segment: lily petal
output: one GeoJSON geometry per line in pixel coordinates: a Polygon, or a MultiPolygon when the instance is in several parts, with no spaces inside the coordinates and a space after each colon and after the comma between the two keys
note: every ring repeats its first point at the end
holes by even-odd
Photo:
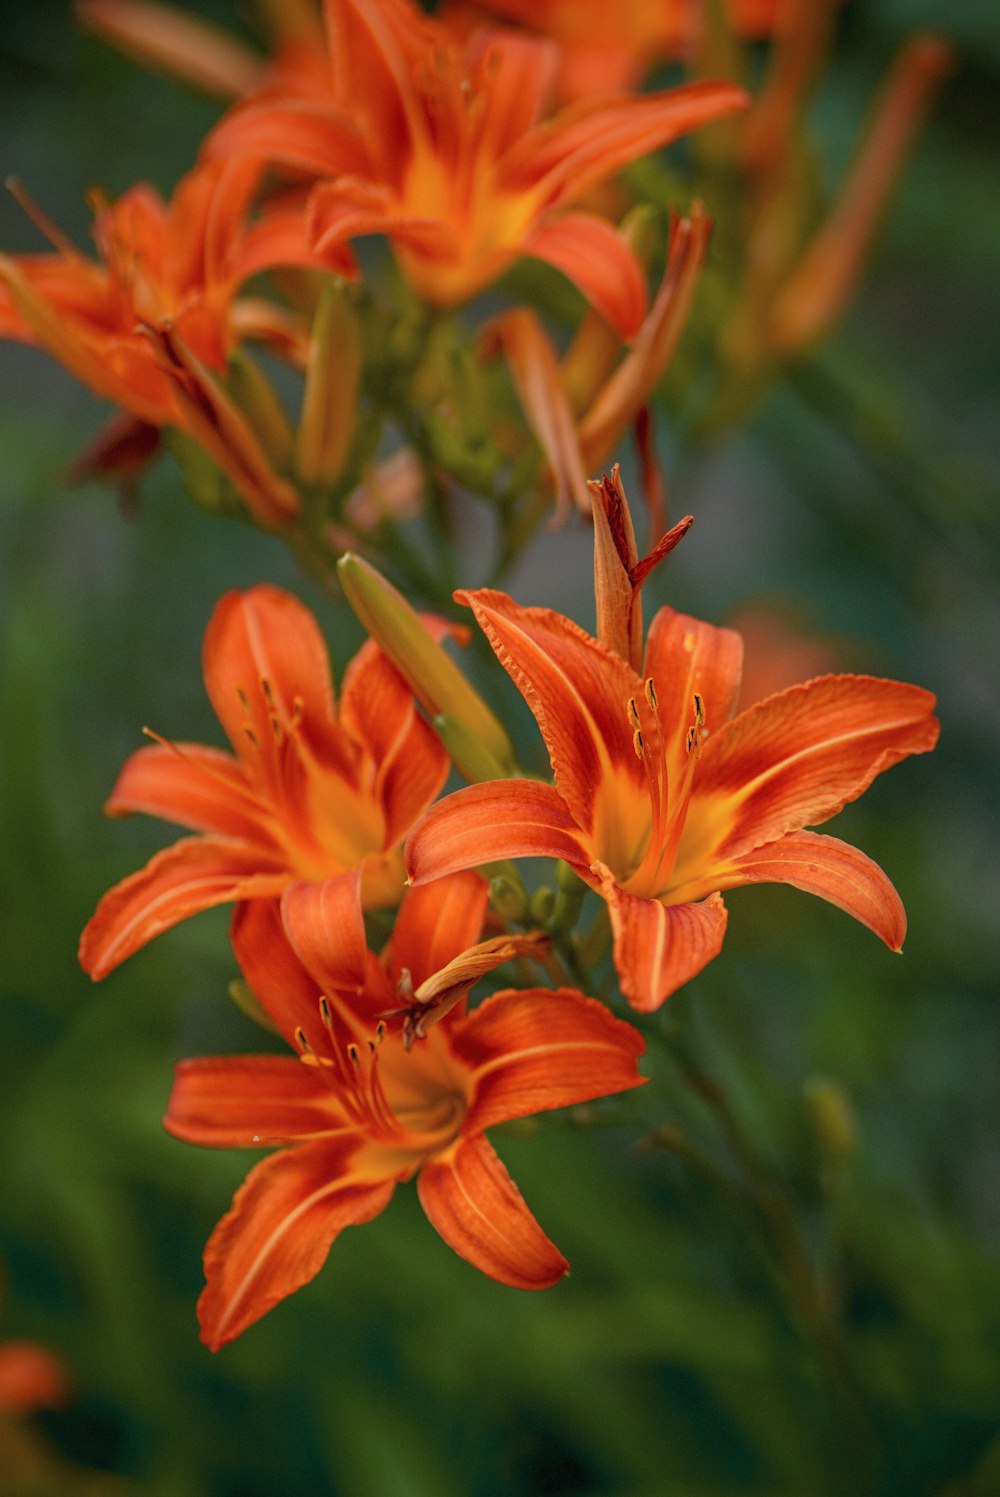
{"type": "Polygon", "coordinates": [[[610,876],[603,878],[603,893],[607,901],[613,936],[613,957],[622,990],[634,1009],[645,1013],[656,1009],[678,988],[693,978],[721,951],[728,917],[721,896],[717,892],[700,902],[666,905],[654,900],[636,897],[619,888],[610,876]]]}
{"type": "Polygon", "coordinates": [[[627,712],[628,699],[642,694],[642,683],[629,666],[570,620],[546,608],[523,608],[498,591],[456,592],[456,599],[470,606],[499,659],[532,710],[549,753],[558,789],[577,824],[602,847],[615,846],[614,824],[631,824],[630,808],[622,805],[632,794],[646,806],[645,778],[633,747],[633,727],[627,712]]]}
{"type": "Polygon", "coordinates": [[[450,769],[448,757],[438,738],[414,706],[412,690],[385,654],[370,640],[356,654],[345,673],[341,689],[340,725],[354,741],[366,747],[378,771],[373,793],[385,812],[385,846],[397,843],[445,783],[450,769]]]}
{"type": "Polygon", "coordinates": [[[206,1287],[198,1302],[202,1339],[213,1351],[236,1337],[280,1301],[312,1279],[324,1263],[332,1243],[344,1227],[370,1221],[384,1209],[393,1194],[394,1180],[368,1181],[351,1172],[352,1157],[359,1147],[356,1139],[308,1144],[277,1153],[258,1163],[237,1192],[231,1209],[214,1230],[204,1252],[206,1287]]]}
{"type": "Polygon", "coordinates": [[[647,296],[645,277],[628,242],[611,224],[589,213],[569,213],[543,220],[534,227],[523,241],[523,251],[555,267],[571,281],[626,341],[640,330],[646,312],[647,296]]]}
{"type": "Polygon", "coordinates": [[[518,1289],[543,1289],[555,1284],[569,1268],[566,1260],[539,1227],[510,1176],[484,1136],[479,1135],[460,1141],[450,1156],[426,1163],[418,1176],[418,1195],[428,1218],[447,1244],[486,1275],[518,1289]]]}
{"type": "Polygon", "coordinates": [[[930,751],[938,740],[939,724],[933,713],[935,698],[930,692],[912,685],[862,676],[826,676],[787,690],[749,708],[706,740],[688,821],[706,828],[705,843],[715,842],[716,858],[731,860],[775,840],[787,832],[822,823],[863,793],[876,776],[911,754],[930,751]]]}
{"type": "Polygon", "coordinates": [[[481,934],[488,901],[489,890],[485,880],[473,872],[462,872],[408,891],[400,907],[388,952],[382,958],[397,977],[404,968],[409,971],[415,989],[478,941],[481,934]]]}
{"type": "Polygon", "coordinates": [[[495,325],[526,420],[544,453],[551,471],[556,503],[554,524],[564,523],[574,505],[582,509],[589,507],[587,480],[572,414],[562,382],[554,348],[537,315],[528,308],[518,308],[501,317],[495,325]]]}
{"type": "Polygon", "coordinates": [[[667,145],[685,133],[749,105],[747,93],[732,84],[700,81],[657,94],[621,99],[591,100],[563,111],[548,127],[541,125],[508,154],[504,164],[504,182],[527,181],[553,205],[580,197],[587,187],[609,176],[637,158],[667,145]]]}
{"type": "Polygon", "coordinates": [[[782,882],[819,896],[844,910],[879,936],[892,951],[900,952],[906,932],[906,915],[897,891],[882,869],[861,851],[831,836],[804,831],[788,834],[733,861],[733,871],[713,883],[715,888],[727,888],[748,883],[782,882]]]}
{"type": "Polygon", "coordinates": [[[449,873],[510,857],[535,856],[562,859],[578,868],[587,868],[589,858],[577,827],[558,792],[538,782],[514,779],[474,785],[456,792],[431,808],[411,833],[405,846],[409,881],[419,885],[449,873]]]}
{"type": "Polygon", "coordinates": [[[704,720],[710,737],[731,718],[738,699],[742,674],[743,648],[741,636],[732,630],[717,627],[664,606],[656,614],[650,627],[645,654],[645,673],[654,679],[662,730],[665,738],[683,736],[695,719],[694,694],[698,694],[702,703],[704,720]]]}
{"type": "Polygon", "coordinates": [[[268,899],[247,901],[237,905],[231,924],[230,937],[236,959],[251,991],[275,1026],[293,1048],[298,1049],[297,1033],[302,1032],[311,1040],[318,1037],[321,1024],[318,1002],[321,989],[317,980],[305,967],[291,945],[281,918],[279,900],[268,899]]]}
{"type": "MultiPolygon", "coordinates": [[[[337,736],[329,663],[325,642],[314,617],[295,597],[277,588],[261,585],[247,592],[229,592],[217,603],[206,632],[202,658],[209,699],[233,746],[251,776],[261,776],[274,799],[279,785],[273,716],[276,711],[289,722],[308,705],[310,720],[326,739],[337,736]]],[[[349,757],[342,767],[349,773],[349,757]]]]}
{"type": "Polygon", "coordinates": [[[238,900],[274,897],[282,892],[289,878],[282,860],[273,858],[258,845],[201,836],[182,840],[156,855],[145,867],[117,884],[102,898],[82,934],[79,951],[80,964],[97,981],[156,936],[191,915],[220,904],[238,900]]]}
{"type": "Polygon", "coordinates": [[[645,1050],[644,1038],[634,1027],[614,1017],[605,1005],[572,990],[525,989],[501,992],[486,1000],[464,1019],[460,1031],[453,1031],[452,1044],[472,1072],[473,1090],[465,1125],[468,1131],[485,1130],[501,1122],[575,1104],[641,1085],[647,1080],[637,1072],[637,1059],[645,1050]]]}
{"type": "Polygon", "coordinates": [[[105,807],[107,814],[118,816],[140,812],[197,830],[257,843],[266,841],[263,810],[250,789],[244,771],[228,754],[195,743],[161,743],[139,749],[126,760],[105,807]]]}
{"type": "Polygon", "coordinates": [[[304,1141],[312,1135],[331,1132],[330,1088],[323,1074],[298,1060],[287,1056],[255,1055],[190,1059],[178,1063],[163,1125],[169,1134],[188,1142],[204,1146],[245,1148],[304,1141]]]}
{"type": "Polygon", "coordinates": [[[294,951],[316,981],[318,991],[334,993],[358,992],[364,983],[369,961],[360,894],[361,868],[357,868],[317,884],[301,882],[289,885],[282,900],[281,910],[283,925],[294,951]]]}

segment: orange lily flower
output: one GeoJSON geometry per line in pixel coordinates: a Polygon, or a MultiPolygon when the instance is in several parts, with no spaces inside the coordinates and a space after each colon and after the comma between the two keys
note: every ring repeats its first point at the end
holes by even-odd
{"type": "Polygon", "coordinates": [[[540,258],[564,273],[621,333],[630,337],[643,321],[645,281],[631,248],[608,222],[589,213],[565,211],[590,189],[629,163],[701,125],[744,106],[747,96],[731,84],[702,82],[647,97],[590,100],[549,118],[546,107],[556,54],[549,43],[512,33],[480,30],[463,40],[442,22],[430,19],[410,0],[327,0],[325,11],[330,45],[330,82],[326,104],[317,99],[315,74],[311,69],[299,88],[276,85],[234,107],[208,139],[209,155],[259,158],[318,178],[308,209],[310,240],[317,252],[333,252],[349,238],[378,232],[389,236],[404,274],[422,296],[440,306],[459,304],[492,283],[523,254],[540,258]]]}
{"type": "Polygon", "coordinates": [[[502,593],[486,589],[460,593],[537,719],[555,773],[555,787],[516,778],[468,787],[432,808],[407,841],[407,869],[413,883],[510,856],[561,858],[607,901],[621,988],[635,1009],[653,1010],[720,951],[728,919],[720,891],[750,883],[783,882],[826,898],[868,926],[894,950],[902,948],[906,919],[899,896],[883,871],[860,851],[834,838],[803,829],[823,823],[864,792],[876,776],[909,755],[931,750],[939,735],[932,694],[915,686],[858,675],[827,675],[778,693],[734,716],[743,648],[739,635],[663,607],[653,620],[642,659],[637,614],[638,589],[649,565],[638,562],[624,495],[607,479],[595,497],[599,640],[550,609],[521,607],[502,593]]]}
{"type": "MultiPolygon", "coordinates": [[[[284,353],[304,341],[281,310],[266,301],[236,295],[243,282],[273,266],[318,266],[304,242],[300,214],[281,204],[251,223],[250,205],[260,179],[261,164],[249,161],[205,164],[183,178],[168,205],[147,184],[136,185],[114,203],[99,204],[93,229],[100,260],[87,259],[18,191],[26,208],[55,247],[45,255],[0,256],[0,335],[40,345],[97,394],[115,403],[145,426],[192,428],[191,410],[162,346],[165,337],[206,371],[224,372],[228,355],[245,339],[267,340],[284,353]]],[[[295,507],[295,497],[276,481],[256,506],[270,520],[295,507]]],[[[344,274],[355,273],[350,253],[342,246],[337,267],[344,274]]],[[[207,374],[199,380],[206,389],[211,382],[207,374]]]]}
{"type": "MultiPolygon", "coordinates": [[[[476,7],[556,40],[561,45],[560,92],[566,99],[582,99],[599,92],[635,89],[656,62],[690,55],[698,39],[708,0],[620,0],[610,5],[604,0],[476,0],[476,7]]],[[[730,26],[746,37],[764,37],[783,25],[787,0],[728,0],[725,7],[730,26]]]]}
{"type": "Polygon", "coordinates": [[[494,1280],[523,1289],[549,1288],[567,1271],[567,1261],[542,1231],[484,1134],[496,1124],[641,1085],[636,1065],[643,1037],[597,1002],[569,989],[504,990],[466,1013],[464,992],[531,938],[504,938],[469,948],[480,932],[488,894],[481,878],[467,873],[406,894],[389,948],[380,961],[367,952],[359,906],[346,883],[291,886],[281,902],[287,942],[273,904],[242,906],[234,922],[233,947],[254,994],[299,1055],[201,1058],[179,1064],[165,1120],[167,1131],[188,1142],[217,1147],[287,1146],[255,1166],[208,1242],[204,1258],[207,1284],[198,1304],[202,1338],[213,1350],[235,1337],[282,1299],[316,1276],[341,1229],[373,1219],[387,1206],[397,1183],[416,1176],[420,1201],[433,1226],[455,1251],[494,1280]],[[458,991],[454,1005],[411,1048],[386,1015],[408,999],[414,988],[458,991]]]}
{"type": "Polygon", "coordinates": [[[156,935],[190,915],[220,903],[277,897],[293,880],[338,879],[359,868],[364,907],[395,904],[403,885],[401,844],[407,830],[438,793],[448,773],[448,758],[430,727],[417,713],[409,688],[374,643],[364,645],[347,668],[336,705],[324,641],[312,614],[291,595],[267,585],[229,594],[217,604],[204,639],[206,690],[236,755],[201,745],[160,740],[135,752],[125,764],[105,809],[113,815],[141,812],[192,828],[200,835],[177,842],[105,894],[81,938],[80,961],[93,978],[101,978],[156,935]]]}

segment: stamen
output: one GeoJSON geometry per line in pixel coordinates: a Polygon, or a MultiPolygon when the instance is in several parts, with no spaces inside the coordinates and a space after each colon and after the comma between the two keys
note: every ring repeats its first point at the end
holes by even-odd
{"type": "Polygon", "coordinates": [[[360,1063],[360,1058],[357,1045],[353,1042],[347,1045],[346,1049],[348,1057],[354,1067],[358,1067],[360,1063]]]}
{"type": "Polygon", "coordinates": [[[275,743],[280,746],[284,739],[284,728],[278,717],[274,713],[270,717],[270,722],[275,743]]]}
{"type": "Polygon", "coordinates": [[[645,752],[645,742],[641,730],[637,727],[633,734],[633,746],[635,754],[640,761],[644,760],[645,752]]]}
{"type": "Polygon", "coordinates": [[[236,694],[244,711],[249,713],[249,699],[245,690],[241,686],[236,686],[236,694]]]}
{"type": "Polygon", "coordinates": [[[244,733],[254,749],[259,749],[259,741],[256,734],[253,729],[248,726],[244,726],[244,733]]]}
{"type": "Polygon", "coordinates": [[[627,713],[632,727],[636,730],[640,729],[641,724],[636,702],[634,697],[630,697],[627,702],[627,713]]]}
{"type": "Polygon", "coordinates": [[[693,695],[696,723],[698,728],[704,728],[706,719],[705,715],[703,699],[700,694],[696,691],[693,695]]]}
{"type": "Polygon", "coordinates": [[[274,697],[272,687],[269,678],[262,675],[260,678],[260,685],[261,691],[266,703],[270,707],[274,707],[274,697]]]}
{"type": "Polygon", "coordinates": [[[319,1008],[322,1021],[325,1028],[330,1031],[332,1027],[332,1015],[328,998],[322,994],[319,999],[319,1008]]]}
{"type": "Polygon", "coordinates": [[[296,1026],[293,1032],[294,1039],[296,1044],[301,1051],[306,1054],[313,1054],[313,1049],[308,1039],[302,1026],[296,1026]]]}
{"type": "Polygon", "coordinates": [[[650,675],[646,680],[644,684],[644,692],[648,703],[651,709],[655,712],[658,708],[658,700],[653,679],[650,675]]]}

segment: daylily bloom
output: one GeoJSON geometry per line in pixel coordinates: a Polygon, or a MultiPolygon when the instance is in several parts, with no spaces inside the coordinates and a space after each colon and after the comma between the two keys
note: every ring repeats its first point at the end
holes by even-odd
{"type": "Polygon", "coordinates": [[[408,687],[375,644],[364,644],[347,669],[336,704],[323,637],[311,613],[291,595],[267,585],[228,594],[217,604],[204,639],[206,691],[234,749],[236,758],[212,747],[160,740],[135,752],[125,764],[105,809],[113,816],[143,811],[199,832],[156,855],[145,868],[116,885],[102,900],[81,938],[80,962],[96,980],[156,935],[197,911],[226,902],[276,897],[294,880],[323,881],[361,870],[360,891],[365,908],[396,903],[403,885],[401,839],[440,789],[448,773],[448,758],[430,727],[417,712],[408,687]]]}
{"type": "MultiPolygon", "coordinates": [[[[286,357],[305,351],[306,337],[288,314],[271,302],[238,294],[243,284],[261,271],[278,266],[318,267],[318,261],[305,245],[300,214],[282,202],[260,217],[251,218],[251,203],[261,176],[261,164],[248,161],[204,164],[183,178],[168,205],[146,184],[137,184],[114,203],[98,202],[93,231],[100,259],[84,257],[17,188],[20,200],[55,247],[49,254],[0,256],[0,335],[43,346],[87,387],[133,416],[135,432],[172,425],[188,431],[226,468],[258,518],[269,524],[287,520],[298,508],[294,490],[270,471],[250,426],[214,378],[225,371],[228,356],[245,340],[265,341],[286,357]]],[[[324,267],[354,274],[350,251],[341,246],[337,257],[324,256],[324,267]]]]}
{"type": "Polygon", "coordinates": [[[506,937],[476,945],[486,908],[486,887],[476,875],[466,874],[406,894],[389,948],[379,960],[367,952],[358,903],[345,884],[292,885],[282,900],[283,929],[273,904],[242,906],[235,921],[232,943],[257,999],[298,1053],[298,1058],[255,1056],[196,1059],[179,1064],[165,1120],[168,1131],[186,1141],[216,1147],[286,1146],[253,1168],[205,1251],[206,1286],[198,1305],[203,1340],[215,1350],[316,1275],[342,1228],[371,1220],[387,1206],[397,1183],[416,1176],[420,1201],[432,1224],[451,1247],[488,1276],[520,1289],[541,1289],[556,1283],[569,1265],[535,1220],[484,1134],[494,1124],[589,1100],[642,1084],[635,1064],[644,1047],[639,1033],[575,990],[530,988],[498,992],[468,1014],[463,995],[476,980],[516,953],[531,937],[506,937]],[[425,989],[453,993],[454,1003],[409,1049],[403,1032],[385,1016],[425,989]]]}
{"type": "Polygon", "coordinates": [[[325,9],[330,47],[329,92],[325,104],[317,98],[314,72],[295,88],[290,77],[235,106],[207,140],[209,155],[260,159],[317,178],[308,209],[310,241],[317,252],[330,252],[357,235],[383,233],[390,238],[403,273],[422,296],[440,306],[459,304],[492,283],[523,254],[541,258],[566,275],[624,336],[631,336],[643,320],[645,281],[629,245],[608,222],[587,212],[566,211],[587,192],[634,160],[747,103],[742,91],[727,83],[700,82],[646,97],[591,100],[549,117],[547,104],[556,56],[550,43],[509,32],[478,30],[463,40],[442,22],[429,18],[410,0],[328,0],[325,9]]]}
{"type": "Polygon", "coordinates": [[[595,499],[599,640],[549,608],[525,608],[489,588],[455,595],[472,609],[498,657],[535,714],[553,766],[555,786],[518,778],[471,786],[445,799],[418,824],[407,842],[407,870],[414,883],[503,858],[533,855],[562,859],[607,901],[621,988],[634,1007],[649,1011],[701,970],[721,950],[727,917],[720,891],[749,883],[782,882],[817,894],[847,911],[899,951],[906,921],[900,898],[882,870],[855,847],[804,828],[822,824],[862,793],[877,775],[909,755],[931,750],[939,734],[932,694],[915,686],[858,675],[827,675],[778,693],[733,716],[740,682],[741,637],[665,607],[657,613],[640,659],[636,602],[647,567],[638,561],[623,494],[607,479],[595,499]]]}
{"type": "MultiPolygon", "coordinates": [[[[604,0],[476,0],[476,7],[556,40],[561,48],[560,90],[564,98],[582,99],[601,91],[636,89],[652,66],[662,60],[692,55],[710,0],[617,0],[613,5],[604,0]]],[[[747,38],[768,35],[783,24],[787,0],[726,0],[725,9],[729,24],[747,38]]]]}

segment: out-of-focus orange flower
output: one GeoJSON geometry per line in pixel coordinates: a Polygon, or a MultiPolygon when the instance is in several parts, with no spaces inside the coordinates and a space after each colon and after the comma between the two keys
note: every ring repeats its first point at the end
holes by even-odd
{"type": "MultiPolygon", "coordinates": [[[[582,99],[600,92],[634,89],[654,64],[694,53],[710,0],[618,0],[610,5],[606,0],[475,0],[475,9],[521,25],[533,32],[553,38],[561,45],[560,90],[565,99],[582,99]]],[[[726,17],[735,31],[750,38],[768,35],[783,24],[788,0],[726,0],[726,17]]]]}
{"type": "MultiPolygon", "coordinates": [[[[145,330],[165,327],[211,370],[223,371],[228,353],[247,337],[281,342],[284,331],[273,307],[236,296],[241,285],[259,272],[275,266],[317,265],[304,244],[299,216],[283,208],[251,222],[250,205],[260,178],[260,165],[247,162],[203,165],[183,178],[168,205],[147,184],[136,185],[114,203],[98,202],[93,231],[100,259],[89,260],[43,219],[40,224],[54,242],[53,253],[0,257],[0,335],[42,345],[93,390],[151,425],[182,424],[170,381],[163,373],[145,330]]],[[[349,257],[337,269],[352,273],[349,257]]]]}
{"type": "Polygon", "coordinates": [[[628,244],[607,221],[587,212],[567,212],[587,191],[633,160],[745,104],[745,95],[731,84],[702,82],[646,97],[586,101],[551,117],[547,110],[556,49],[542,41],[508,32],[478,30],[464,40],[406,0],[327,0],[326,14],[330,48],[329,94],[324,104],[317,97],[313,70],[299,89],[290,77],[236,106],[208,138],[209,155],[260,159],[318,178],[308,209],[310,243],[317,252],[329,252],[358,235],[381,233],[390,239],[403,272],[420,294],[437,305],[459,304],[493,282],[522,254],[540,258],[563,272],[625,337],[636,332],[645,310],[645,281],[628,244]]]}
{"type": "Polygon", "coordinates": [[[70,1382],[64,1365],[54,1354],[32,1342],[11,1340],[0,1343],[0,1409],[17,1414],[26,1414],[41,1409],[55,1407],[65,1402],[69,1394],[70,1382]]]}
{"type": "Polygon", "coordinates": [[[106,807],[112,816],[140,812],[193,828],[200,835],[177,842],[105,895],[82,935],[79,959],[96,980],[156,935],[190,915],[220,903],[274,897],[296,878],[317,881],[346,876],[359,867],[361,896],[366,907],[395,903],[403,886],[401,839],[441,788],[449,768],[443,748],[416,709],[404,681],[374,644],[364,645],[345,671],[339,703],[335,703],[325,645],[312,614],[292,596],[273,587],[258,586],[245,593],[228,593],[216,607],[204,640],[204,667],[207,692],[237,756],[197,744],[160,741],[137,751],[125,764],[106,807]]]}
{"type": "Polygon", "coordinates": [[[288,945],[273,904],[248,905],[239,910],[232,935],[237,956],[257,999],[298,1053],[298,1058],[254,1056],[191,1060],[178,1066],[164,1126],[189,1142],[218,1147],[287,1146],[254,1167],[204,1252],[207,1284],[198,1306],[203,1340],[215,1350],[316,1275],[341,1229],[373,1219],[387,1206],[397,1182],[416,1177],[420,1201],[432,1224],[453,1249],[491,1278],[522,1289],[548,1288],[566,1272],[567,1262],[539,1226],[484,1134],[490,1126],[638,1086],[642,1037],[601,1005],[570,989],[501,991],[467,1014],[464,995],[474,982],[527,946],[531,937],[502,937],[476,945],[486,907],[486,887],[476,875],[464,874],[406,894],[389,948],[380,961],[367,952],[358,902],[346,884],[292,885],[281,903],[288,945]],[[389,1015],[425,992],[451,995],[447,1011],[412,1044],[389,1015]]]}
{"type": "MultiPolygon", "coordinates": [[[[318,266],[304,242],[300,215],[281,202],[254,219],[250,207],[262,172],[258,163],[206,163],[182,179],[169,205],[147,184],[136,185],[114,203],[99,202],[93,227],[99,259],[86,258],[23,197],[26,206],[55,246],[51,253],[0,257],[0,335],[43,346],[85,385],[135,418],[125,437],[130,457],[149,442],[142,429],[175,426],[191,433],[228,472],[260,521],[279,524],[294,515],[298,500],[289,485],[272,473],[251,427],[217,381],[231,352],[245,340],[264,340],[286,356],[306,341],[291,319],[271,302],[238,294],[245,281],[274,266],[318,266]]],[[[353,275],[351,252],[343,247],[338,265],[325,256],[324,265],[353,275]]],[[[108,452],[102,448],[92,468],[107,467],[108,452]]]]}
{"type": "Polygon", "coordinates": [[[642,658],[636,659],[636,598],[647,568],[639,561],[620,484],[595,485],[599,640],[550,609],[521,607],[501,592],[460,592],[537,719],[552,762],[556,786],[516,779],[471,786],[433,807],[407,840],[407,866],[414,883],[506,857],[541,856],[564,860],[608,902],[620,986],[634,1007],[649,1011],[701,970],[721,949],[727,918],[720,891],[748,883],[785,882],[838,904],[898,951],[906,929],[900,898],[882,870],[856,848],[803,828],[823,823],[864,792],[875,777],[908,755],[931,750],[939,735],[932,694],[915,686],[858,675],[826,676],[778,693],[734,716],[743,650],[739,636],[664,607],[656,614],[642,658]]]}

